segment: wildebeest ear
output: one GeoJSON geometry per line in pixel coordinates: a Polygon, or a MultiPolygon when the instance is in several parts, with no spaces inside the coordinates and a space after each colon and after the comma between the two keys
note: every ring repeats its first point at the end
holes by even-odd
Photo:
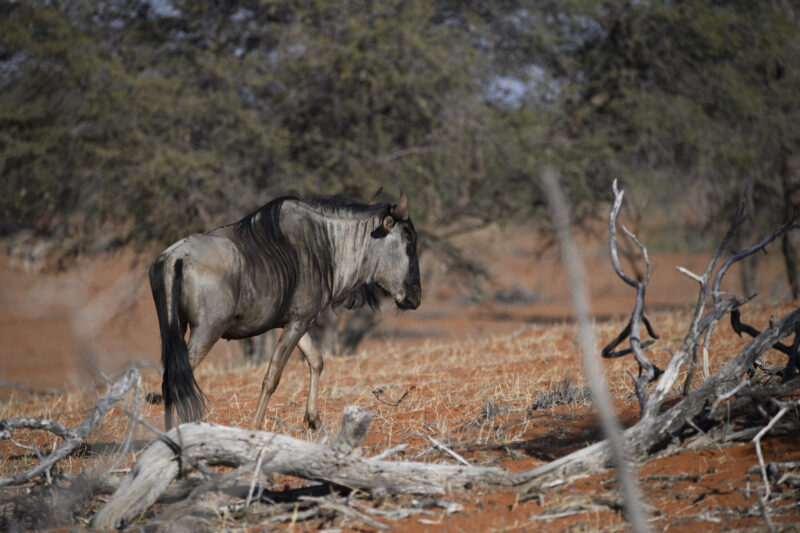
{"type": "Polygon", "coordinates": [[[377,203],[378,200],[380,195],[383,190],[383,186],[381,186],[375,193],[372,197],[369,202],[369,204],[373,204],[377,203]]]}
{"type": "Polygon", "coordinates": [[[391,215],[397,220],[405,220],[409,219],[408,214],[407,198],[405,193],[401,193],[400,199],[399,199],[397,204],[392,208],[391,215]]]}
{"type": "Polygon", "coordinates": [[[387,215],[383,218],[382,225],[383,229],[387,232],[391,230],[395,223],[395,218],[390,214],[391,215],[387,215]]]}

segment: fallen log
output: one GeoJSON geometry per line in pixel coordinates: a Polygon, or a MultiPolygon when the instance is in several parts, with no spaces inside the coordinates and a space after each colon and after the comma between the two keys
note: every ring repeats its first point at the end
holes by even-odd
{"type": "Polygon", "coordinates": [[[356,406],[348,406],[344,411],[342,429],[336,441],[330,447],[275,433],[241,429],[206,423],[187,423],[172,429],[166,436],[181,448],[178,452],[161,440],[156,441],[141,454],[130,474],[124,479],[109,501],[95,515],[92,527],[100,529],[121,528],[148,510],[181,473],[181,466],[187,463],[179,459],[185,455],[196,461],[212,465],[240,466],[259,463],[258,475],[283,474],[368,491],[385,491],[389,493],[438,494],[475,485],[510,486],[517,482],[518,477],[498,468],[383,460],[363,457],[361,446],[372,418],[371,414],[356,406]]]}

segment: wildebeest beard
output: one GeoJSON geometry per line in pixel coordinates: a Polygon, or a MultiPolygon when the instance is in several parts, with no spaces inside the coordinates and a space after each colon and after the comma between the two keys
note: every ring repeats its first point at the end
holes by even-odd
{"type": "Polygon", "coordinates": [[[380,298],[383,296],[391,296],[391,294],[376,283],[363,283],[340,300],[332,303],[332,307],[336,308],[341,306],[349,310],[357,309],[367,305],[374,310],[378,310],[380,306],[380,298]]]}

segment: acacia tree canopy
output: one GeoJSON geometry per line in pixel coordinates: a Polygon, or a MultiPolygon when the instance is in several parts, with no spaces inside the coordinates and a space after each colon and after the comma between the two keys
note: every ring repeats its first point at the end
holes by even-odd
{"type": "MultiPolygon", "coordinates": [[[[599,199],[606,202],[611,178],[619,178],[653,209],[687,217],[687,224],[706,228],[725,217],[743,190],[753,207],[752,218],[760,228],[771,227],[798,205],[800,104],[795,96],[800,74],[797,3],[701,2],[517,1],[499,2],[311,0],[212,2],[118,0],[57,2],[0,0],[0,225],[5,234],[26,227],[57,238],[77,251],[103,250],[113,245],[167,243],[189,232],[230,221],[279,193],[340,194],[367,199],[382,185],[390,195],[398,186],[412,193],[414,215],[423,229],[469,217],[492,221],[546,216],[535,174],[544,163],[560,169],[578,221],[594,218],[599,199]]],[[[691,245],[691,232],[671,231],[685,242],[664,241],[664,245],[691,245]]]]}

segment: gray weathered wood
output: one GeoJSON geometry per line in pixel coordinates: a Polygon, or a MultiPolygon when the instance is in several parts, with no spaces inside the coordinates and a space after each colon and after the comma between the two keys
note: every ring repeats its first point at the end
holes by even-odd
{"type": "Polygon", "coordinates": [[[625,232],[641,251],[646,265],[646,278],[642,281],[637,281],[626,275],[622,268],[618,258],[616,235],[616,224],[618,213],[622,203],[624,191],[619,189],[615,178],[612,186],[615,199],[612,209],[609,215],[609,249],[613,267],[618,276],[626,283],[637,290],[637,294],[634,307],[629,324],[629,333],[631,349],[640,367],[640,377],[634,379],[635,388],[642,412],[643,414],[647,403],[647,384],[654,380],[661,372],[643,353],[641,338],[641,324],[644,318],[645,292],[651,278],[652,270],[646,246],[640,242],[636,236],[623,225],[622,227],[625,232]]]}
{"type": "MultiPolygon", "coordinates": [[[[737,356],[722,367],[719,371],[704,382],[693,392],[668,410],[653,418],[644,418],[623,433],[629,457],[634,460],[641,460],[646,458],[656,446],[669,440],[690,420],[706,411],[713,403],[717,397],[725,393],[737,385],[756,359],[776,342],[791,333],[800,322],[800,307],[778,322],[765,330],[740,351],[737,356]]],[[[601,441],[528,472],[519,474],[517,479],[527,478],[526,488],[544,487],[553,480],[579,475],[586,475],[611,466],[611,458],[608,441],[601,441]]]]}
{"type": "MultiPolygon", "coordinates": [[[[361,446],[372,415],[354,405],[345,409],[341,434],[330,447],[275,433],[241,429],[205,423],[184,424],[168,432],[167,436],[180,446],[182,454],[211,465],[239,466],[250,463],[255,464],[261,452],[261,474],[284,474],[366,490],[382,490],[399,493],[444,493],[450,489],[480,484],[510,486],[516,479],[500,468],[435,464],[400,461],[394,462],[361,457],[361,446]]],[[[103,529],[123,527],[148,509],[179,475],[179,462],[174,451],[161,440],[153,443],[141,454],[134,467],[105,506],[100,509],[93,521],[93,527],[103,529]]]]}
{"type": "Polygon", "coordinates": [[[42,429],[50,431],[64,438],[64,442],[51,454],[46,457],[36,465],[29,469],[14,475],[0,477],[0,487],[19,484],[32,479],[45,472],[68,454],[90,434],[102,420],[107,412],[118,402],[123,399],[138,381],[140,377],[136,364],[132,363],[123,376],[100,398],[87,417],[76,428],[71,429],[52,421],[30,418],[20,418],[0,420],[0,439],[11,438],[12,430],[19,428],[42,429]]]}

